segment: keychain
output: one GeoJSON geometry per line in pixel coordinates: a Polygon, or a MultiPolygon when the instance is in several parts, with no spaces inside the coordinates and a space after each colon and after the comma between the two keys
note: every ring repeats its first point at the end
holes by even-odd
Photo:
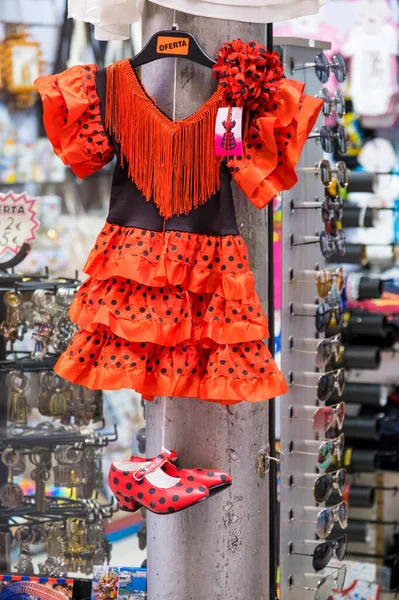
{"type": "Polygon", "coordinates": [[[50,416],[54,418],[61,419],[67,411],[67,397],[64,391],[66,383],[64,380],[57,376],[55,376],[53,382],[54,380],[54,390],[50,398],[49,408],[50,412],[50,416]]]}
{"type": "Polygon", "coordinates": [[[46,290],[37,290],[32,294],[32,299],[35,309],[33,317],[33,321],[34,329],[32,335],[33,339],[35,339],[35,347],[31,357],[38,360],[42,360],[47,352],[51,334],[51,326],[56,303],[55,296],[50,292],[46,290]]]}
{"type": "Polygon", "coordinates": [[[6,381],[8,388],[8,417],[10,421],[20,425],[26,425],[28,418],[28,401],[25,393],[30,384],[28,377],[20,371],[12,371],[7,374],[6,381]]]}
{"type": "Polygon", "coordinates": [[[20,543],[20,555],[15,567],[16,572],[22,575],[34,575],[34,570],[31,553],[29,545],[35,541],[36,535],[34,531],[27,525],[24,525],[17,528],[15,535],[16,541],[20,543]]]}
{"type": "Polygon", "coordinates": [[[78,327],[73,323],[69,317],[69,309],[77,291],[73,288],[58,288],[55,298],[57,305],[57,313],[55,319],[54,318],[55,324],[51,338],[51,342],[55,352],[60,353],[64,352],[67,348],[73,337],[78,330],[78,327]]]}
{"type": "Polygon", "coordinates": [[[66,382],[52,371],[47,372],[41,372],[39,379],[39,385],[41,389],[39,396],[38,410],[42,416],[50,416],[54,418],[61,419],[67,411],[68,406],[68,398],[65,390],[66,386],[66,382]]]}
{"type": "Polygon", "coordinates": [[[1,323],[0,328],[1,333],[4,337],[5,341],[9,341],[13,344],[18,339],[22,339],[23,337],[22,333],[19,329],[21,324],[20,321],[20,313],[19,309],[22,301],[22,294],[15,290],[9,290],[4,295],[4,300],[6,307],[6,319],[1,323]]]}
{"type": "Polygon", "coordinates": [[[10,508],[20,507],[24,505],[24,496],[22,488],[17,484],[13,482],[14,475],[23,473],[25,469],[25,464],[22,456],[19,451],[7,447],[3,452],[1,458],[3,463],[9,470],[9,482],[3,485],[0,489],[0,500],[3,506],[10,508]]]}

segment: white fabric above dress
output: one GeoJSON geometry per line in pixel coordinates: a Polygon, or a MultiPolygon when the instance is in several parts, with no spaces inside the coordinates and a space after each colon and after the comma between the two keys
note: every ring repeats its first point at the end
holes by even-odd
{"type": "Polygon", "coordinates": [[[152,3],[189,14],[206,17],[220,19],[254,23],[267,23],[295,18],[318,13],[320,5],[325,1],[315,0],[230,0],[150,0],[152,3]]]}
{"type": "MultiPolygon", "coordinates": [[[[149,0],[155,4],[192,15],[218,19],[258,23],[266,23],[291,19],[317,13],[325,0],[169,0],[149,0]]],[[[130,38],[129,25],[140,20],[145,0],[68,0],[68,17],[94,24],[96,39],[105,40],[117,39],[121,40],[130,38]]]]}
{"type": "Polygon", "coordinates": [[[68,0],[68,16],[79,21],[92,23],[95,27],[95,38],[99,40],[122,40],[129,39],[130,35],[130,24],[140,21],[145,0],[68,0]]]}

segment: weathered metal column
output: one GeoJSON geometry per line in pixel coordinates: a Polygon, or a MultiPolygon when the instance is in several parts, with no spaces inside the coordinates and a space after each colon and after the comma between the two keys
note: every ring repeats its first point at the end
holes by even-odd
{"type": "MultiPolygon", "coordinates": [[[[256,468],[257,453],[267,442],[267,402],[226,407],[193,399],[173,398],[166,401],[166,447],[178,450],[183,466],[200,466],[217,468],[230,472],[234,482],[230,489],[199,505],[175,515],[159,516],[148,513],[148,539],[149,600],[266,600],[268,596],[268,478],[257,475],[256,468]]],[[[251,264],[257,280],[257,290],[266,310],[267,303],[267,214],[254,209],[242,194],[237,194],[236,205],[238,227],[248,245],[251,264]]],[[[212,56],[225,41],[238,38],[264,41],[266,26],[199,18],[177,12],[176,19],[180,29],[185,29],[197,36],[204,49],[212,56]]],[[[209,70],[184,60],[178,61],[176,99],[176,119],[185,118],[197,110],[211,95],[216,86],[209,70]]],[[[142,75],[146,88],[156,99],[166,113],[172,115],[174,80],[173,59],[157,61],[144,67],[142,75]]],[[[144,19],[143,42],[159,29],[169,29],[173,23],[173,11],[159,7],[149,2],[144,19]]],[[[159,401],[147,407],[147,455],[156,455],[161,449],[161,408],[159,401]]]]}

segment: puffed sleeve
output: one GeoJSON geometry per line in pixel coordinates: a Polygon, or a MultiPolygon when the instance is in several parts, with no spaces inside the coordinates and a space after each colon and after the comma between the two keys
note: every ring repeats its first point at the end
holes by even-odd
{"type": "Polygon", "coordinates": [[[284,78],[279,85],[279,98],[271,112],[259,111],[261,115],[253,120],[246,133],[243,145],[243,156],[233,158],[227,163],[238,185],[252,203],[260,209],[264,207],[281,191],[290,189],[298,182],[295,168],[304,145],[317,119],[323,104],[322,100],[303,94],[304,85],[284,78]]]}
{"type": "Polygon", "coordinates": [[[40,77],[35,81],[35,85],[41,96],[44,111],[43,120],[47,135],[55,152],[65,164],[70,166],[73,172],[82,179],[100,169],[106,164],[111,161],[114,155],[114,149],[106,133],[101,119],[100,106],[100,100],[96,90],[96,75],[98,68],[95,64],[71,67],[59,75],[47,75],[40,77]]]}
{"type": "Polygon", "coordinates": [[[311,97],[304,94],[304,84],[285,78],[283,67],[277,52],[269,52],[265,46],[254,41],[246,42],[236,40],[231,42],[226,42],[219,51],[213,74],[224,89],[224,100],[226,104],[243,108],[245,124],[242,155],[230,158],[227,164],[236,182],[251,202],[260,209],[266,206],[275,195],[283,190],[289,190],[297,181],[295,168],[306,140],[316,121],[323,104],[322,100],[311,97]]]}

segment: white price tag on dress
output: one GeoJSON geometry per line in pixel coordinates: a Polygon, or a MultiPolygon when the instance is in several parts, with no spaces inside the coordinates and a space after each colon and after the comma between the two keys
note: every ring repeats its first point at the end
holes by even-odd
{"type": "Polygon", "coordinates": [[[11,191],[6,194],[0,194],[0,257],[7,253],[16,255],[19,251],[24,243],[29,243],[35,240],[36,236],[36,230],[39,226],[39,222],[36,218],[36,211],[34,207],[36,200],[30,197],[25,193],[15,193],[11,191]]]}

